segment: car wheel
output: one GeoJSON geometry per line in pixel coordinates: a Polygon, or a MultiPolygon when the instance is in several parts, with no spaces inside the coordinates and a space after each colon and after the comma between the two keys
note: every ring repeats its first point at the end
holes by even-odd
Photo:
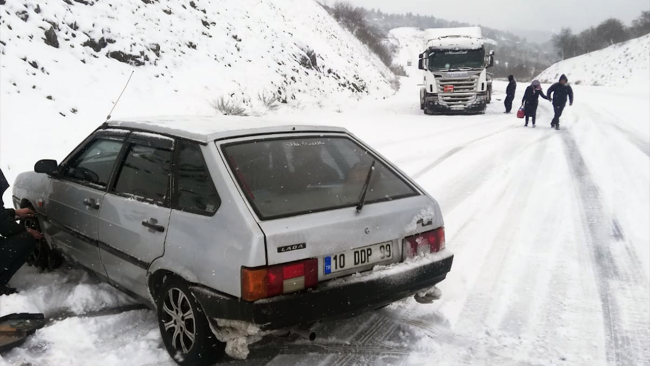
{"type": "MultiPolygon", "coordinates": [[[[34,266],[40,271],[52,271],[60,267],[63,261],[60,253],[51,247],[44,238],[36,241],[36,244],[33,252],[26,260],[27,264],[34,266]]],[[[37,220],[29,218],[21,220],[21,226],[39,231],[42,231],[37,220]]]]}
{"type": "Polygon", "coordinates": [[[179,365],[195,365],[200,366],[213,364],[225,354],[225,343],[219,342],[213,333],[199,303],[190,292],[185,282],[170,276],[166,276],[167,281],[162,287],[157,300],[157,313],[161,335],[166,348],[169,353],[179,365]]]}

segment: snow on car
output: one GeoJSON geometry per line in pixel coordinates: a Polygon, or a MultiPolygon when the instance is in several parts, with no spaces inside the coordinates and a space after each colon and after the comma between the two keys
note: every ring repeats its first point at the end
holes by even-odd
{"type": "Polygon", "coordinates": [[[51,159],[37,162],[35,172],[19,174],[13,189],[14,206],[33,206],[49,245],[71,262],[90,271],[156,310],[162,339],[171,356],[181,365],[210,364],[225,352],[234,358],[247,357],[249,343],[260,339],[262,334],[278,330],[301,329],[320,320],[370,311],[411,296],[426,304],[441,295],[435,285],[446,278],[454,257],[445,247],[444,223],[438,203],[403,172],[345,129],[325,126],[283,126],[259,119],[235,118],[165,118],[105,122],[59,164],[51,159]]]}

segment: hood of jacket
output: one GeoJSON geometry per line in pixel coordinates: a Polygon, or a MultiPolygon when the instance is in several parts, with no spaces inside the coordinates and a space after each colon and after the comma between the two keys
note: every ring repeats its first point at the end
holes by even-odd
{"type": "Polygon", "coordinates": [[[513,75],[509,75],[508,78],[508,79],[510,82],[514,81],[514,76],[513,75]]]}
{"type": "Polygon", "coordinates": [[[566,75],[564,74],[562,74],[559,79],[559,83],[560,82],[563,80],[567,81],[568,83],[568,79],[566,75]]]}

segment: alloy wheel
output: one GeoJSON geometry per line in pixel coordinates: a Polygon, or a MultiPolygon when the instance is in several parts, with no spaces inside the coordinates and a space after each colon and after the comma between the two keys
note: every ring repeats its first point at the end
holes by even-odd
{"type": "Polygon", "coordinates": [[[183,291],[177,288],[170,288],[165,296],[163,307],[162,321],[164,326],[165,332],[169,335],[172,344],[175,349],[183,354],[188,354],[194,346],[196,338],[196,324],[195,315],[189,300],[183,291]]]}

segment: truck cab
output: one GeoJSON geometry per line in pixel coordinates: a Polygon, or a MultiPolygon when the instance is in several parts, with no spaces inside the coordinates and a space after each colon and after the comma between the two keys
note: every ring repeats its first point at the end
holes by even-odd
{"type": "Polygon", "coordinates": [[[486,51],[486,44],[491,42],[483,38],[479,27],[466,28],[428,29],[425,34],[427,42],[425,51],[419,55],[418,68],[423,71],[423,85],[420,91],[420,105],[425,114],[457,113],[478,114],[485,113],[487,105],[491,101],[492,89],[492,76],[486,70],[494,64],[494,51],[486,51]]]}

